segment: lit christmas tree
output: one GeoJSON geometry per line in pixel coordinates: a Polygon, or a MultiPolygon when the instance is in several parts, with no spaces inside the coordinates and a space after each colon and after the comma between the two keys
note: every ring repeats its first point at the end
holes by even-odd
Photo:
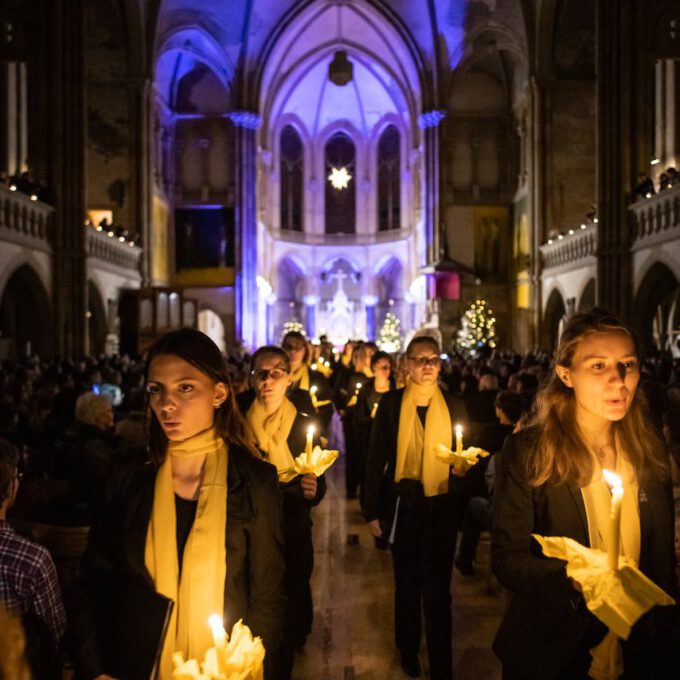
{"type": "Polygon", "coordinates": [[[379,337],[377,344],[381,350],[391,354],[399,351],[401,347],[401,339],[399,329],[400,321],[392,312],[388,312],[385,317],[384,321],[379,333],[379,337]]]}
{"type": "Polygon", "coordinates": [[[496,339],[495,326],[496,320],[491,309],[487,306],[487,302],[484,300],[477,299],[466,311],[461,318],[461,326],[458,332],[458,339],[457,343],[459,348],[470,351],[474,350],[478,350],[484,347],[496,348],[496,339]]]}
{"type": "Polygon", "coordinates": [[[306,336],[304,325],[300,321],[296,319],[290,319],[284,323],[283,330],[283,336],[290,332],[299,332],[306,336]]]}

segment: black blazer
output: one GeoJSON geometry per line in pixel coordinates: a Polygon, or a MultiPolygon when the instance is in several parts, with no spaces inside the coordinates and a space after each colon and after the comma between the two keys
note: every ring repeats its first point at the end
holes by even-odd
{"type": "MultiPolygon", "coordinates": [[[[400,410],[404,392],[403,388],[384,394],[379,404],[371,431],[368,459],[366,469],[364,507],[364,512],[367,522],[378,518],[390,525],[396,501],[396,493],[393,482],[395,473],[397,452],[397,441],[400,410]]],[[[468,417],[464,402],[459,398],[444,391],[444,396],[450,414],[452,431],[455,424],[467,425],[468,417]]],[[[459,492],[462,488],[461,479],[451,475],[449,492],[459,492]]]]}
{"type": "MultiPolygon", "coordinates": [[[[536,444],[539,431],[532,428],[508,437],[498,460],[494,501],[495,511],[492,539],[492,568],[499,581],[512,595],[492,647],[502,663],[516,673],[548,680],[562,672],[576,655],[596,645],[606,633],[606,628],[587,609],[580,594],[574,589],[567,578],[564,561],[543,556],[537,543],[531,537],[532,533],[549,536],[567,536],[588,547],[589,543],[586,512],[580,489],[574,486],[545,484],[532,488],[527,484],[526,457],[536,444]]],[[[650,482],[640,486],[639,502],[641,530],[641,548],[640,569],[672,597],[677,591],[674,569],[674,528],[672,499],[669,487],[659,482],[650,482]]]]}
{"type": "MultiPolygon", "coordinates": [[[[275,467],[232,445],[229,449],[226,545],[227,562],[224,610],[227,631],[241,617],[255,635],[261,636],[269,657],[279,649],[285,607],[282,508],[275,467]]],[[[95,593],[115,580],[130,579],[146,584],[152,590],[154,586],[144,562],[147,529],[152,510],[156,469],[149,462],[119,471],[114,476],[110,486],[105,510],[92,527],[87,548],[81,564],[81,576],[70,612],[70,636],[73,644],[76,667],[81,677],[88,680],[108,671],[102,665],[98,647],[96,630],[95,593]]]]}

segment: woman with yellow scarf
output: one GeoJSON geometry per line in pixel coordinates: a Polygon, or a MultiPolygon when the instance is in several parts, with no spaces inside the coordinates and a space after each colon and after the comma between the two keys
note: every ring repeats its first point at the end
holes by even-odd
{"type": "Polygon", "coordinates": [[[365,481],[364,512],[374,538],[386,538],[391,545],[395,580],[395,638],[401,657],[402,670],[410,677],[418,677],[421,672],[418,654],[421,636],[421,605],[424,617],[431,680],[452,680],[452,623],[450,586],[457,529],[465,499],[462,479],[451,475],[450,467],[437,459],[435,450],[439,443],[451,448],[454,424],[466,424],[467,414],[463,401],[442,392],[438,385],[440,366],[440,348],[432,337],[420,336],[413,339],[407,348],[409,379],[405,388],[389,392],[383,396],[377,409],[371,434],[365,481]]]}
{"type": "Polygon", "coordinates": [[[265,673],[268,678],[280,677],[273,666],[279,649],[285,604],[281,499],[274,468],[260,459],[249,432],[236,407],[225,362],[217,346],[206,335],[191,329],[181,329],[162,336],[149,350],[146,379],[149,410],[149,462],[122,471],[112,479],[106,510],[91,529],[88,547],[82,563],[82,577],[72,616],[72,636],[76,642],[76,662],[80,675],[87,680],[105,680],[133,667],[135,660],[128,658],[148,629],[137,622],[150,615],[143,606],[127,621],[128,631],[113,631],[113,619],[101,610],[103,595],[115,589],[122,603],[134,593],[142,593],[142,599],[152,601],[154,593],[174,602],[163,641],[149,640],[147,645],[158,645],[157,680],[172,680],[172,653],[201,660],[213,641],[208,619],[215,612],[223,618],[228,631],[239,618],[263,641],[266,650],[265,673]]]}

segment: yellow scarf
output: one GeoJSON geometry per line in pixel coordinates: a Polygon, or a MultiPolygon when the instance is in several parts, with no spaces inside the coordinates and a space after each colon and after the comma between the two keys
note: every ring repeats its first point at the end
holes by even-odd
{"type": "Polygon", "coordinates": [[[295,407],[286,397],[280,407],[273,414],[268,415],[264,407],[258,399],[254,400],[246,415],[246,419],[251,426],[255,435],[257,446],[266,454],[269,461],[276,466],[279,475],[294,466],[294,459],[287,442],[293,423],[297,414],[295,407]]]}
{"type": "Polygon", "coordinates": [[[310,387],[310,383],[309,368],[307,364],[302,364],[298,370],[291,375],[293,385],[299,383],[297,387],[304,390],[309,391],[310,387]]]}
{"type": "MultiPolygon", "coordinates": [[[[617,446],[618,455],[615,472],[622,479],[624,491],[621,510],[621,548],[624,555],[638,563],[641,543],[638,497],[638,483],[634,469],[617,446]]],[[[606,551],[611,540],[609,519],[611,500],[611,493],[602,476],[597,461],[594,474],[589,485],[581,489],[587,518],[590,547],[606,551]]],[[[611,630],[602,641],[590,651],[593,658],[589,672],[590,677],[600,680],[616,680],[623,672],[623,661],[620,640],[611,630]]]]}
{"type": "Polygon", "coordinates": [[[436,459],[435,447],[440,443],[450,448],[452,444],[452,427],[449,411],[443,395],[437,384],[429,385],[418,385],[410,381],[404,391],[400,412],[397,443],[397,457],[395,475],[396,483],[403,478],[418,479],[422,482],[425,496],[433,496],[447,492],[449,483],[449,467],[436,459]],[[430,398],[424,428],[417,413],[416,398],[430,398]]]}
{"type": "Polygon", "coordinates": [[[185,657],[203,659],[204,653],[214,643],[208,621],[209,615],[223,613],[226,572],[227,468],[228,451],[224,442],[212,428],[182,442],[169,442],[167,458],[158,471],[155,482],[153,507],[146,537],[145,564],[158,592],[174,600],[176,604],[162,651],[158,680],[172,680],[172,653],[182,651],[185,657]],[[185,547],[180,580],[177,551],[175,499],[172,476],[172,459],[205,456],[205,460],[195,519],[185,547]]]}

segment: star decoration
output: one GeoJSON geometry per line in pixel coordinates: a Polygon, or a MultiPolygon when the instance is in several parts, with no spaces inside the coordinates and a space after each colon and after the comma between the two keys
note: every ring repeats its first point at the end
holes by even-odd
{"type": "Polygon", "coordinates": [[[332,166],[331,172],[327,177],[334,189],[339,190],[346,189],[352,177],[345,167],[338,169],[332,166]]]}

